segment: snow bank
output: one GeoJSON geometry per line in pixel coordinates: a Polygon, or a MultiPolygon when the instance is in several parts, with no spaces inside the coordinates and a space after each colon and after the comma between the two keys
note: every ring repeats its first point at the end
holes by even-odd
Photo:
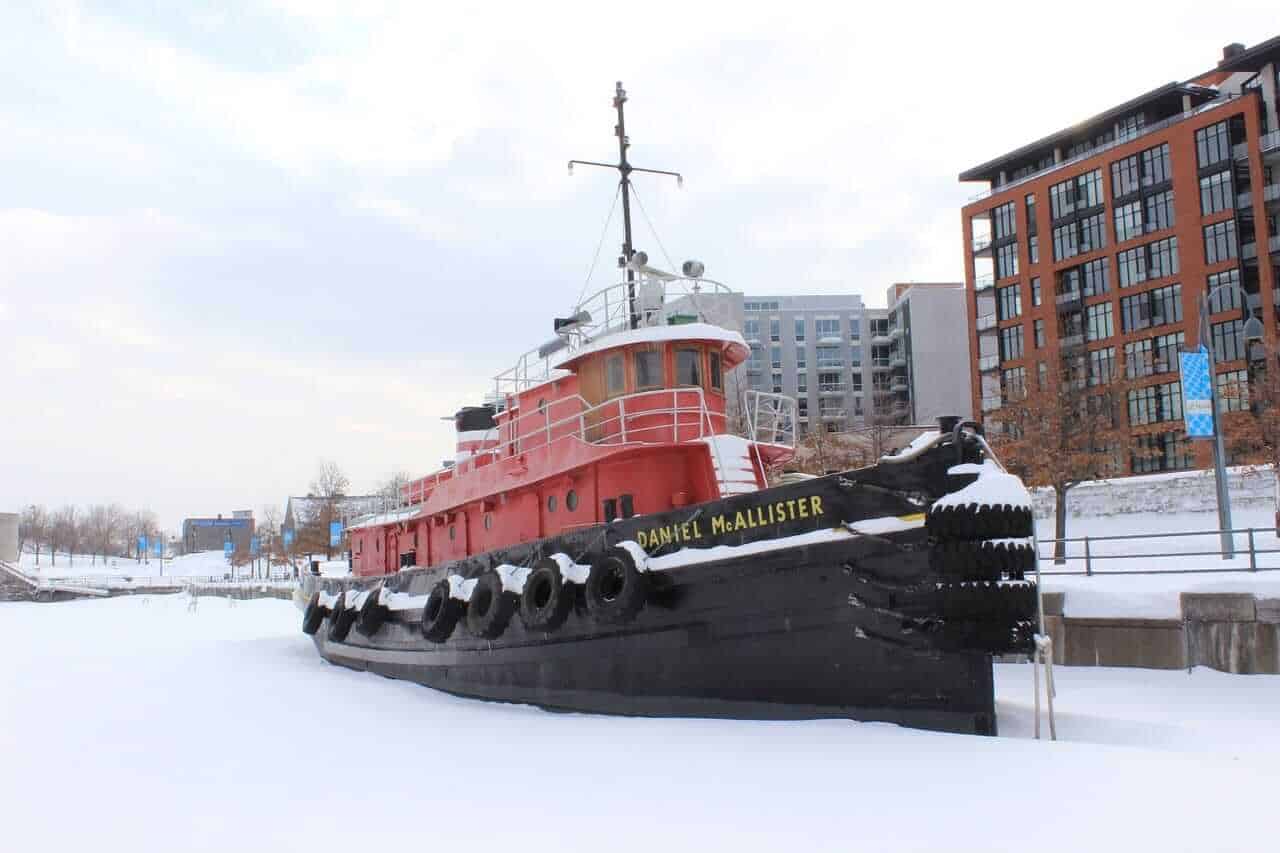
{"type": "Polygon", "coordinates": [[[948,469],[949,474],[977,474],[978,479],[960,490],[944,495],[933,504],[935,508],[962,506],[973,504],[990,506],[1009,505],[1031,509],[1031,496],[1019,478],[1004,471],[992,460],[988,459],[980,463],[966,463],[955,465],[948,469]]]}

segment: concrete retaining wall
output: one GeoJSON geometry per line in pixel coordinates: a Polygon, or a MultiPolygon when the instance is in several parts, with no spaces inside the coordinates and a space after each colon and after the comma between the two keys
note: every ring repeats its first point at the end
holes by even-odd
{"type": "MultiPolygon", "coordinates": [[[[1084,483],[1071,489],[1066,496],[1069,517],[1092,517],[1154,512],[1171,513],[1216,511],[1216,494],[1212,471],[1189,471],[1175,473],[1121,478],[1084,483]]],[[[1272,508],[1275,504],[1275,486],[1270,466],[1228,468],[1228,482],[1232,506],[1238,508],[1272,508]]],[[[1037,518],[1051,518],[1054,510],[1053,490],[1040,488],[1032,490],[1035,510],[1037,518]]]]}
{"type": "Polygon", "coordinates": [[[1090,618],[1063,617],[1065,593],[1048,593],[1044,596],[1046,628],[1054,643],[1054,663],[1075,666],[1129,666],[1162,669],[1178,669],[1201,665],[1225,672],[1249,674],[1258,673],[1280,674],[1280,599],[1257,599],[1247,594],[1182,594],[1181,602],[1182,619],[1090,618]]]}

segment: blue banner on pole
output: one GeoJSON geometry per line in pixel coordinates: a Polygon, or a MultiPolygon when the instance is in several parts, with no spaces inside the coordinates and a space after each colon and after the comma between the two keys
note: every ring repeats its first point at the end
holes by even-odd
{"type": "Polygon", "coordinates": [[[229,539],[224,542],[224,555],[229,557],[233,554],[234,545],[232,541],[229,539]]]}
{"type": "Polygon", "coordinates": [[[163,540],[157,536],[153,541],[154,556],[159,557],[163,557],[163,540]]]}
{"type": "Polygon", "coordinates": [[[338,546],[341,541],[343,528],[342,521],[336,520],[331,522],[330,527],[330,546],[338,546]]]}
{"type": "Polygon", "coordinates": [[[1211,378],[1209,368],[1209,352],[1202,346],[1199,350],[1179,353],[1184,417],[1186,431],[1188,438],[1214,438],[1214,421],[1211,378]]]}
{"type": "Polygon", "coordinates": [[[138,535],[138,549],[139,553],[145,553],[148,548],[148,537],[144,534],[138,535]]]}
{"type": "Polygon", "coordinates": [[[283,530],[283,543],[286,550],[292,546],[294,539],[294,531],[288,527],[283,530]]]}
{"type": "Polygon", "coordinates": [[[251,556],[257,556],[259,552],[260,542],[259,537],[255,536],[250,538],[250,552],[251,556]]]}

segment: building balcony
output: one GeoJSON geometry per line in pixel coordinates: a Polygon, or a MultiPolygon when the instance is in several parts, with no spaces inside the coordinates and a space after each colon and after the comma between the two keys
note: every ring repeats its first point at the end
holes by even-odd
{"type": "Polygon", "coordinates": [[[900,340],[904,334],[904,329],[900,326],[894,326],[890,331],[890,339],[894,341],[900,340]]]}
{"type": "Polygon", "coordinates": [[[994,396],[992,397],[983,397],[981,401],[981,408],[983,412],[987,412],[999,409],[1002,403],[1000,396],[994,396]]]}
{"type": "Polygon", "coordinates": [[[990,355],[981,357],[978,362],[978,368],[980,372],[989,372],[999,368],[999,355],[990,355]]]}
{"type": "Polygon", "coordinates": [[[1265,154],[1275,152],[1280,152],[1280,129],[1269,132],[1260,137],[1259,147],[1261,152],[1265,154]]]}
{"type": "Polygon", "coordinates": [[[890,369],[889,358],[873,358],[871,361],[872,371],[886,371],[890,369]]]}
{"type": "Polygon", "coordinates": [[[978,276],[975,280],[974,289],[978,292],[993,288],[995,283],[994,278],[994,274],[986,274],[988,275],[978,276]]]}
{"type": "Polygon", "coordinates": [[[908,384],[905,376],[895,377],[890,386],[890,390],[896,393],[904,392],[908,390],[908,384]]]}
{"type": "Polygon", "coordinates": [[[1058,312],[1066,312],[1080,309],[1083,296],[1081,291],[1078,289],[1055,295],[1055,301],[1058,312]]]}
{"type": "Polygon", "coordinates": [[[997,319],[995,314],[988,314],[977,317],[975,324],[976,330],[979,332],[990,330],[995,328],[997,323],[997,319]]]}
{"type": "Polygon", "coordinates": [[[1269,253],[1273,254],[1280,253],[1280,235],[1272,235],[1269,239],[1268,243],[1269,253]]]}
{"type": "MultiPolygon", "coordinates": [[[[844,369],[843,361],[827,362],[817,362],[817,369],[821,371],[840,371],[844,369]]],[[[853,365],[854,369],[858,368],[858,365],[853,365]]]]}
{"type": "Polygon", "coordinates": [[[823,421],[833,420],[841,420],[847,418],[847,412],[842,409],[833,409],[829,410],[822,410],[820,416],[823,421]]]}
{"type": "Polygon", "coordinates": [[[1059,346],[1063,349],[1077,348],[1084,345],[1084,336],[1082,332],[1069,335],[1064,335],[1059,338],[1059,346]]]}
{"type": "Polygon", "coordinates": [[[1234,160],[1246,160],[1248,157],[1248,142],[1246,141],[1234,145],[1232,151],[1234,160]]]}
{"type": "Polygon", "coordinates": [[[904,354],[895,354],[890,357],[889,362],[892,369],[905,368],[907,365],[907,361],[904,354]]]}
{"type": "Polygon", "coordinates": [[[819,385],[818,390],[818,394],[831,394],[844,393],[847,389],[846,383],[829,383],[819,385]]]}
{"type": "Polygon", "coordinates": [[[871,343],[874,345],[886,346],[892,343],[892,337],[887,333],[883,334],[873,334],[871,338],[871,343]]]}
{"type": "Polygon", "coordinates": [[[1248,242],[1250,243],[1245,243],[1240,246],[1240,255],[1243,260],[1252,260],[1257,258],[1258,250],[1256,242],[1248,242]]]}
{"type": "Polygon", "coordinates": [[[980,236],[974,238],[972,243],[973,253],[975,257],[990,256],[992,249],[992,238],[989,236],[980,236]]]}
{"type": "Polygon", "coordinates": [[[1273,183],[1265,186],[1263,190],[1263,195],[1264,203],[1269,204],[1280,202],[1280,183],[1273,183]]]}

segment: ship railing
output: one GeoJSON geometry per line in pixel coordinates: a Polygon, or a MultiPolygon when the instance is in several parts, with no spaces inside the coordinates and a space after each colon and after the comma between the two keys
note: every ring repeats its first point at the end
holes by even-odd
{"type": "Polygon", "coordinates": [[[782,394],[751,390],[744,392],[742,408],[745,416],[747,437],[754,442],[788,446],[794,448],[796,441],[796,401],[791,397],[782,394]]]}
{"type": "Polygon", "coordinates": [[[581,300],[569,316],[581,319],[561,333],[566,346],[546,356],[541,346],[521,355],[515,365],[495,377],[495,391],[498,400],[554,378],[556,372],[552,362],[563,360],[577,350],[607,335],[632,328],[632,306],[629,289],[634,287],[636,326],[641,327],[663,326],[680,316],[718,325],[733,322],[730,312],[725,310],[722,317],[717,317],[714,299],[734,293],[728,286],[715,280],[670,276],[643,275],[632,282],[623,281],[603,287],[581,300]]]}

